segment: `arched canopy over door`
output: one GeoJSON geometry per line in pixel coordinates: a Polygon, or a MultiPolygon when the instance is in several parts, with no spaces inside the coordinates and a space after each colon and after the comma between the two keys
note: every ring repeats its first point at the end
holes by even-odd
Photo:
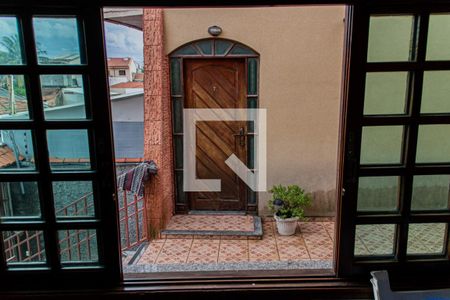
{"type": "Polygon", "coordinates": [[[190,210],[236,210],[252,212],[257,212],[257,202],[256,195],[223,162],[233,153],[246,163],[249,169],[254,170],[254,157],[253,124],[249,122],[201,122],[197,128],[197,145],[196,173],[198,178],[207,179],[221,179],[222,191],[217,193],[187,193],[183,191],[183,127],[182,112],[183,108],[258,108],[258,74],[259,54],[247,46],[231,40],[215,38],[210,38],[190,42],[174,50],[170,56],[171,93],[173,108],[173,130],[175,165],[176,211],[183,212],[190,210]]]}

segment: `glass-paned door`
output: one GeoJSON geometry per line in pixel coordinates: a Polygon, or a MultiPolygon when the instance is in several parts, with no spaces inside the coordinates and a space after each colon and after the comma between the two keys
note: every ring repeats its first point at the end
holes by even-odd
{"type": "Polygon", "coordinates": [[[450,218],[450,67],[450,12],[412,11],[403,12],[360,8],[355,8],[352,49],[358,49],[358,54],[352,54],[349,84],[343,191],[341,211],[341,235],[338,274],[343,275],[368,274],[369,270],[386,269],[394,273],[401,268],[404,274],[409,271],[432,272],[449,272],[448,229],[450,218]]]}
{"type": "Polygon", "coordinates": [[[26,286],[44,289],[47,285],[76,288],[92,284],[98,286],[116,284],[120,279],[118,242],[111,133],[109,122],[107,88],[103,41],[100,37],[102,30],[101,9],[71,7],[36,10],[23,7],[3,9],[0,5],[0,275],[1,287],[26,286]]]}

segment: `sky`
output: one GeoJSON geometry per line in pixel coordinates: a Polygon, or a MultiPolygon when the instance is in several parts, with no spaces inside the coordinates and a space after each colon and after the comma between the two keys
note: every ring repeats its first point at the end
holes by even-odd
{"type": "MultiPolygon", "coordinates": [[[[0,42],[5,36],[9,36],[16,35],[17,33],[17,22],[15,18],[11,17],[0,17],[0,42]]],[[[6,51],[6,50],[0,43],[0,51],[6,51]]]]}
{"type": "Polygon", "coordinates": [[[55,57],[73,54],[80,54],[79,46],[78,33],[76,20],[73,18],[34,18],[33,22],[35,38],[38,48],[46,52],[46,56],[51,57],[55,57]]]}
{"type": "MultiPolygon", "coordinates": [[[[52,58],[72,54],[79,54],[79,45],[76,22],[74,18],[35,18],[33,22],[36,42],[38,43],[38,48],[45,52],[45,55],[52,58]]],[[[105,34],[107,53],[107,57],[131,57],[141,66],[143,66],[143,35],[141,31],[124,26],[105,22],[105,34]]],[[[5,36],[9,36],[16,35],[18,32],[16,19],[12,17],[0,17],[0,40],[5,36]]],[[[0,51],[5,50],[0,44],[0,51]]]]}
{"type": "MultiPolygon", "coordinates": [[[[45,52],[45,56],[52,58],[72,54],[80,54],[77,26],[75,18],[34,18],[33,20],[34,34],[38,49],[45,52]]],[[[0,17],[0,39],[17,35],[19,31],[18,30],[17,20],[13,17],[0,17]]],[[[0,46],[0,50],[6,50],[0,46]]]]}
{"type": "Polygon", "coordinates": [[[131,57],[143,68],[143,35],[141,31],[124,26],[105,22],[105,35],[107,50],[107,57],[131,57]]]}

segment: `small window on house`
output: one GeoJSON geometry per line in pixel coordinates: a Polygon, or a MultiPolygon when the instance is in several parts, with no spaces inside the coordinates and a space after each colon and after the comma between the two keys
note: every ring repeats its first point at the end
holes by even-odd
{"type": "Polygon", "coordinates": [[[124,70],[119,70],[119,75],[121,76],[125,76],[126,75],[126,71],[124,70]]]}

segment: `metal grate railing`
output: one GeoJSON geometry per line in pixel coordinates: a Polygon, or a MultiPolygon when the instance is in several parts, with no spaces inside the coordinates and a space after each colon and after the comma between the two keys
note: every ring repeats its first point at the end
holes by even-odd
{"type": "MultiPolygon", "coordinates": [[[[121,233],[121,241],[122,251],[127,251],[147,240],[146,205],[143,197],[139,197],[128,192],[124,191],[119,191],[119,210],[121,233]]],[[[17,231],[8,236],[4,236],[5,251],[7,262],[22,262],[45,261],[45,248],[43,245],[44,237],[42,231],[17,231]]],[[[66,261],[89,261],[96,260],[97,256],[96,251],[92,251],[93,247],[97,248],[96,234],[94,230],[79,229],[81,230],[65,230],[59,237],[59,242],[61,257],[66,261]]],[[[93,208],[93,201],[88,201],[92,193],[89,193],[66,206],[56,211],[56,216],[88,215],[93,208]]]]}
{"type": "Polygon", "coordinates": [[[147,211],[145,201],[143,196],[140,197],[127,191],[119,191],[119,211],[122,251],[130,250],[148,239],[147,218],[147,211]],[[130,202],[130,198],[132,198],[130,202]]]}

